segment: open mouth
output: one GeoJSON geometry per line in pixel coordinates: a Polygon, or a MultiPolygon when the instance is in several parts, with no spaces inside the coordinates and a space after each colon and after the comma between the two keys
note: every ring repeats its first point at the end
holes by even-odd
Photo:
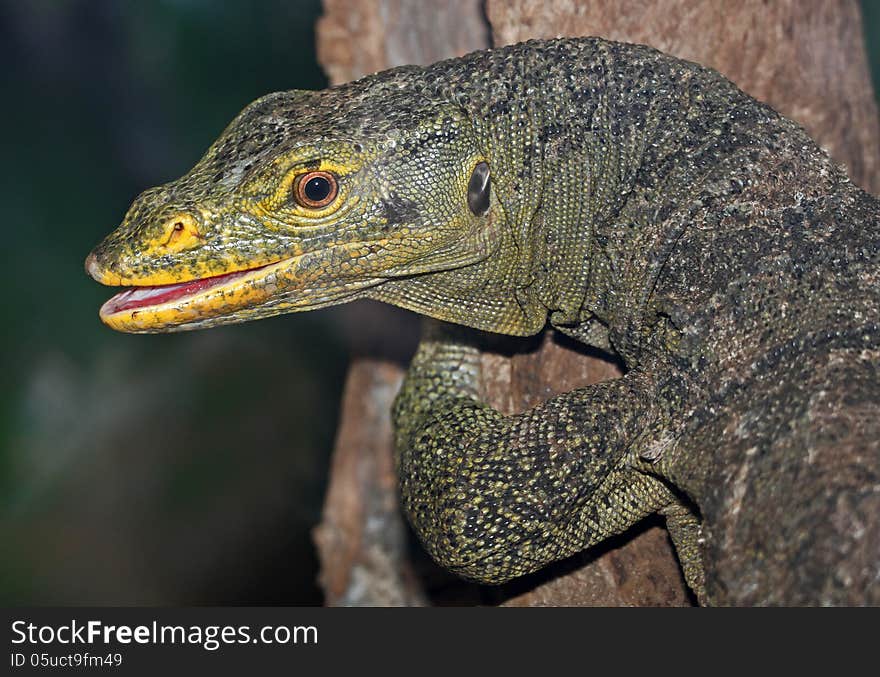
{"type": "Polygon", "coordinates": [[[259,267],[193,280],[187,282],[163,285],[131,287],[115,295],[102,305],[100,311],[100,316],[108,316],[121,312],[155,306],[191,297],[267,267],[269,264],[259,267]]]}
{"type": "MultiPolygon", "coordinates": [[[[271,316],[286,312],[339,303],[365,287],[373,286],[381,280],[374,278],[315,288],[320,275],[326,275],[328,266],[299,265],[310,257],[326,260],[328,248],[315,253],[298,254],[272,262],[226,273],[177,283],[146,285],[131,285],[118,292],[102,305],[99,314],[102,321],[112,329],[129,333],[159,333],[196,329],[271,316]]],[[[118,284],[119,278],[103,271],[91,254],[86,261],[86,269],[93,278],[102,283],[118,284]]]]}
{"type": "Polygon", "coordinates": [[[150,287],[134,287],[118,293],[101,307],[101,315],[111,315],[127,310],[134,310],[151,306],[155,306],[191,296],[226,283],[265,267],[260,266],[221,275],[217,275],[175,284],[162,284],[150,287]]]}

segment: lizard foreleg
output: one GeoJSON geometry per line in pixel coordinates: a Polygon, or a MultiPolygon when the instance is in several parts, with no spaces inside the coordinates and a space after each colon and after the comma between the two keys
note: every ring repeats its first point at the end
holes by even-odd
{"type": "MultiPolygon", "coordinates": [[[[663,481],[629,466],[627,461],[650,417],[652,384],[647,376],[635,372],[616,380],[588,386],[554,398],[524,413],[506,416],[479,401],[479,353],[470,334],[461,328],[430,322],[395,404],[396,456],[404,509],[426,548],[436,560],[464,577],[495,584],[533,571],[620,532],[651,512],[672,510],[679,500],[663,481]]],[[[690,568],[689,582],[693,583],[698,564],[690,568]]]]}

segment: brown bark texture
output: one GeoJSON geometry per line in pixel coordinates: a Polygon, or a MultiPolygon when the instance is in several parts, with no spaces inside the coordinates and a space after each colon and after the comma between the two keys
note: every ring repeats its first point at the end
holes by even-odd
{"type": "MultiPolygon", "coordinates": [[[[535,38],[591,35],[644,44],[717,69],[749,93],[800,123],[837,161],[846,165],[854,182],[875,193],[880,191],[880,134],[877,111],[868,73],[859,8],[854,0],[706,2],[702,0],[506,0],[431,2],[412,0],[325,0],[325,13],[318,25],[318,56],[334,83],[349,80],[370,72],[405,63],[427,63],[488,46],[488,19],[494,46],[535,38]]],[[[505,603],[511,605],[682,605],[691,603],[665,530],[655,522],[523,581],[491,590],[451,582],[407,548],[408,536],[397,508],[391,449],[390,406],[404,366],[373,360],[355,361],[347,383],[324,514],[315,536],[321,562],[321,580],[328,604],[409,604],[461,602],[505,603]]],[[[552,395],[621,374],[617,365],[551,332],[534,339],[500,339],[483,357],[485,397],[495,408],[510,413],[530,408],[552,395]]],[[[390,340],[400,332],[400,323],[388,322],[384,328],[390,340]]]]}

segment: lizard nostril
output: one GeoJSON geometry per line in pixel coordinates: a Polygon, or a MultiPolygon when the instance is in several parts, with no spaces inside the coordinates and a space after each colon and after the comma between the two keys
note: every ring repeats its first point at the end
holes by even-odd
{"type": "Polygon", "coordinates": [[[194,235],[199,235],[199,218],[188,212],[178,212],[172,215],[164,221],[165,232],[172,235],[180,234],[188,232],[194,235]]]}
{"type": "Polygon", "coordinates": [[[162,224],[162,241],[158,243],[163,248],[163,253],[180,251],[194,247],[203,239],[200,229],[199,218],[190,212],[181,210],[166,216],[162,224]]]}

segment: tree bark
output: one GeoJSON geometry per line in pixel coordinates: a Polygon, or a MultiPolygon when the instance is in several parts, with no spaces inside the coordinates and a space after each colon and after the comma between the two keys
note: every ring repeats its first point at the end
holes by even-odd
{"type": "MultiPolygon", "coordinates": [[[[485,8],[495,46],[538,37],[597,35],[610,39],[648,44],[669,53],[716,68],[745,90],[801,124],[837,161],[846,164],[854,182],[876,193],[880,188],[880,129],[864,51],[860,11],[855,0],[715,3],[698,0],[592,0],[487,0],[485,8]]],[[[363,361],[354,365],[348,382],[324,518],[316,533],[327,604],[473,601],[519,605],[680,605],[690,603],[666,533],[656,522],[527,579],[494,590],[455,584],[417,558],[415,570],[409,561],[403,525],[398,513],[391,464],[390,404],[403,368],[363,361]],[[383,591],[372,595],[352,594],[366,589],[383,591]],[[369,402],[368,413],[357,403],[369,402]]],[[[401,63],[426,63],[486,46],[487,28],[478,0],[437,3],[411,0],[325,0],[325,14],[318,26],[319,57],[335,83],[401,63]]],[[[557,393],[621,374],[616,364],[549,332],[535,340],[499,340],[497,349],[483,354],[487,400],[503,412],[522,411],[557,393]]]]}

